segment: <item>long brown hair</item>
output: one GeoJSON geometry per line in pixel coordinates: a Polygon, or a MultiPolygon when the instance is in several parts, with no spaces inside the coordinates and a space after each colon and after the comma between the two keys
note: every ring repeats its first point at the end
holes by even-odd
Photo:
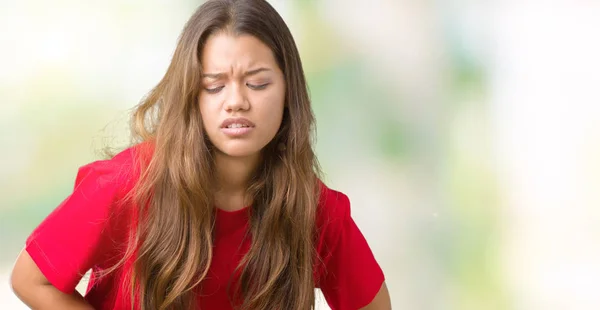
{"type": "Polygon", "coordinates": [[[318,186],[319,168],[313,149],[314,119],[300,57],[291,33],[279,14],[265,0],[209,0],[198,8],[183,29],[168,70],[160,82],[135,109],[132,121],[133,134],[137,142],[151,142],[154,150],[148,164],[144,167],[138,183],[132,192],[138,205],[147,206],[139,215],[138,226],[130,240],[126,256],[136,255],[130,286],[132,292],[138,291],[142,309],[194,309],[193,290],[203,282],[211,262],[214,214],[214,166],[211,144],[204,132],[198,102],[201,84],[201,54],[204,43],[210,35],[220,31],[226,31],[235,35],[248,34],[256,37],[270,48],[284,75],[286,90],[284,116],[279,132],[263,150],[263,160],[247,189],[253,199],[249,224],[250,248],[238,267],[239,281],[228,289],[233,306],[245,309],[308,309],[314,307],[314,290],[313,267],[316,256],[314,248],[315,219],[319,193],[318,186]]]}

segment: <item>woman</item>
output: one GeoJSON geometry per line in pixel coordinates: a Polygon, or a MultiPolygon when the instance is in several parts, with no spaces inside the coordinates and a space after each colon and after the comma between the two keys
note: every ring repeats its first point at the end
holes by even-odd
{"type": "Polygon", "coordinates": [[[94,162],[80,168],[73,193],[34,230],[15,265],[11,281],[16,295],[31,307],[37,309],[307,309],[314,307],[314,287],[320,288],[332,309],[387,309],[391,307],[383,274],[364,238],[351,218],[348,197],[319,182],[318,167],[311,141],[314,120],[298,51],[289,30],[280,16],[265,0],[215,0],[204,3],[190,19],[183,30],[170,65],[164,77],[135,110],[132,125],[136,144],[109,159],[94,162]],[[91,268],[93,274],[84,298],[74,290],[83,274],[91,268]]]}

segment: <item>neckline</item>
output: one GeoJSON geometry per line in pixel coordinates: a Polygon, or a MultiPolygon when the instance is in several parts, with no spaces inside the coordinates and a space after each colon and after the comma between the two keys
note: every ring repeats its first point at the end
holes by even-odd
{"type": "Polygon", "coordinates": [[[225,234],[229,231],[233,231],[246,226],[248,222],[250,215],[251,207],[247,206],[240,209],[232,211],[228,211],[215,207],[216,229],[219,234],[225,234]]]}
{"type": "Polygon", "coordinates": [[[242,208],[237,210],[230,211],[222,209],[218,207],[215,207],[218,214],[224,214],[228,216],[232,216],[241,213],[246,213],[250,208],[250,206],[246,206],[242,208]]]}

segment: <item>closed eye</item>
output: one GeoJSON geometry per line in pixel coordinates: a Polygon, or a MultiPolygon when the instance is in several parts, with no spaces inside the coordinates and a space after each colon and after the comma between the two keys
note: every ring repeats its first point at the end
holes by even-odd
{"type": "Polygon", "coordinates": [[[254,90],[262,90],[266,88],[269,84],[270,83],[267,83],[259,85],[255,85],[247,83],[246,85],[251,89],[254,90]]]}
{"type": "Polygon", "coordinates": [[[221,91],[224,87],[225,86],[218,86],[220,87],[209,88],[205,88],[206,91],[210,94],[215,94],[221,91]]]}

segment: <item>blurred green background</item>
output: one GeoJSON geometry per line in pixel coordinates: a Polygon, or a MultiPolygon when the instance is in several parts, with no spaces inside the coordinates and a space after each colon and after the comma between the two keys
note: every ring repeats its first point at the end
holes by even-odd
{"type": "MultiPolygon", "coordinates": [[[[401,1],[270,0],[288,23],[300,49],[317,119],[317,152],[326,175],[325,182],[351,197],[353,216],[369,242],[386,275],[395,309],[598,309],[600,305],[600,227],[599,195],[600,176],[600,73],[599,4],[594,2],[541,4],[530,0],[512,4],[499,1],[401,1]]],[[[77,168],[100,157],[103,146],[123,147],[128,141],[128,116],[131,108],[159,81],[167,66],[181,28],[198,5],[198,1],[10,1],[0,1],[0,200],[0,309],[25,309],[11,293],[8,283],[10,269],[28,234],[71,192],[77,168]]],[[[321,298],[319,309],[327,309],[321,298]]]]}

